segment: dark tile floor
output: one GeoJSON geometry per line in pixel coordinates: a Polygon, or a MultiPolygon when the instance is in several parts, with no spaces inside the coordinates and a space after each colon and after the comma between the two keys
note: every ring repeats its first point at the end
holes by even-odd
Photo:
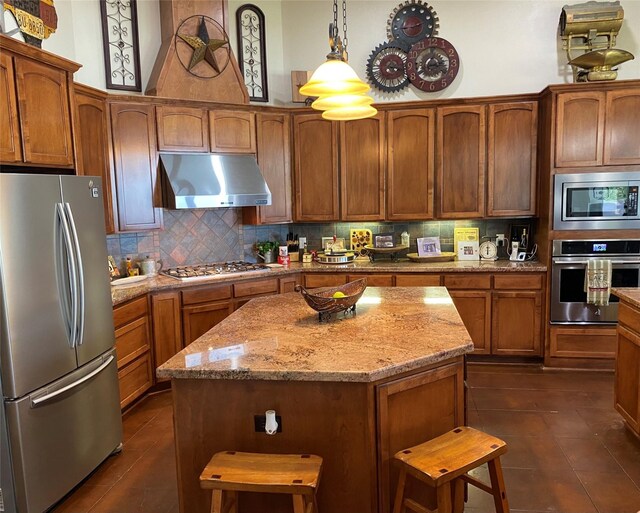
{"type": "MultiPolygon", "coordinates": [[[[640,441],[625,430],[621,418],[613,409],[613,375],[609,373],[543,370],[539,367],[471,364],[468,369],[469,395],[469,424],[508,441],[509,451],[502,459],[510,505],[513,513],[640,513],[640,441]]],[[[52,513],[178,513],[170,392],[163,392],[149,397],[124,417],[124,450],[119,456],[111,457],[55,509],[52,513]]],[[[494,513],[491,497],[471,487],[465,513],[494,513]]],[[[488,471],[483,466],[472,473],[488,482],[488,471]]]]}

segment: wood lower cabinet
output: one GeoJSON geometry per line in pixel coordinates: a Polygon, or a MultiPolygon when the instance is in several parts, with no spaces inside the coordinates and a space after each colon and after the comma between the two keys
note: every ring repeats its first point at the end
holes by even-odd
{"type": "Polygon", "coordinates": [[[304,275],[304,286],[307,288],[311,288],[330,287],[343,285],[348,282],[348,276],[345,274],[331,273],[333,274],[323,273],[309,273],[304,275]]]}
{"type": "Polygon", "coordinates": [[[623,417],[628,427],[640,436],[640,308],[623,300],[619,306],[619,318],[617,330],[616,372],[615,385],[615,408],[623,417]]]}
{"type": "Polygon", "coordinates": [[[309,221],[336,221],[340,218],[339,203],[338,158],[338,134],[337,123],[325,120],[318,114],[295,115],[293,122],[295,204],[295,220],[300,222],[309,221]]]}
{"type": "Polygon", "coordinates": [[[209,127],[207,111],[201,108],[179,107],[164,105],[158,105],[156,109],[156,118],[158,145],[159,151],[200,152],[205,153],[209,151],[209,127]]]}
{"type": "Polygon", "coordinates": [[[367,282],[367,286],[384,287],[390,287],[394,286],[395,279],[393,274],[354,274],[349,276],[348,274],[347,281],[350,282],[361,279],[366,278],[367,282]]]}
{"type": "Polygon", "coordinates": [[[476,290],[465,291],[459,290],[450,290],[449,293],[469,333],[474,344],[474,350],[473,354],[491,354],[491,331],[492,327],[491,320],[491,311],[492,299],[490,291],[476,290]]]}
{"type": "Polygon", "coordinates": [[[181,306],[180,292],[168,292],[156,293],[151,296],[151,308],[153,327],[154,366],[156,368],[161,365],[177,353],[183,348],[182,337],[181,306]]]}
{"type": "Polygon", "coordinates": [[[214,152],[223,153],[256,153],[255,121],[255,116],[253,112],[240,111],[218,110],[210,110],[209,114],[210,151],[214,152]]]}
{"type": "Polygon", "coordinates": [[[268,206],[248,207],[243,208],[243,220],[245,224],[268,224],[289,223],[293,221],[292,186],[290,140],[290,116],[286,114],[276,114],[260,113],[256,115],[257,139],[257,158],[259,167],[271,192],[272,198],[272,204],[268,206]]]}
{"type": "Polygon", "coordinates": [[[108,107],[106,101],[107,93],[78,84],[74,84],[74,89],[76,109],[76,128],[74,133],[76,145],[77,174],[93,176],[98,174],[102,179],[102,188],[106,233],[111,234],[116,232],[114,197],[114,190],[115,180],[112,173],[111,144],[108,107]]]}
{"type": "Polygon", "coordinates": [[[517,356],[542,356],[541,331],[542,307],[542,292],[536,291],[493,291],[492,296],[492,333],[491,344],[492,354],[497,354],[517,356]]]}
{"type": "Polygon", "coordinates": [[[124,408],[143,395],[153,384],[150,320],[147,295],[145,295],[115,307],[113,311],[116,341],[116,349],[121,408],[124,408]]]}
{"type": "Polygon", "coordinates": [[[549,358],[567,358],[574,359],[578,358],[595,359],[607,359],[612,360],[615,358],[616,346],[616,329],[611,327],[579,327],[551,326],[549,336],[549,358]]]}
{"type": "Polygon", "coordinates": [[[386,201],[386,218],[391,221],[434,219],[434,174],[435,152],[435,109],[408,109],[387,112],[386,124],[387,158],[386,201]]]}
{"type": "Polygon", "coordinates": [[[120,231],[138,231],[162,228],[162,219],[160,181],[158,175],[158,160],[156,150],[155,110],[152,104],[114,103],[110,106],[118,213],[118,225],[120,231]]]}
{"type": "Polygon", "coordinates": [[[384,196],[385,162],[384,147],[385,143],[384,122],[384,115],[380,113],[370,118],[340,123],[340,203],[341,219],[347,221],[368,221],[384,219],[384,196]]]}
{"type": "Polygon", "coordinates": [[[448,219],[473,218],[483,217],[485,213],[486,123],[486,107],[482,105],[462,105],[437,108],[437,116],[436,177],[439,196],[437,200],[439,218],[448,219]]]}
{"type": "Polygon", "coordinates": [[[279,279],[279,291],[282,295],[282,293],[294,292],[296,287],[300,282],[299,275],[297,274],[292,276],[287,276],[279,279]]]}
{"type": "Polygon", "coordinates": [[[606,92],[606,103],[605,110],[606,114],[604,140],[603,165],[624,165],[640,163],[640,88],[611,91],[606,92]]]}
{"type": "Polygon", "coordinates": [[[218,286],[204,286],[182,291],[182,318],[184,346],[188,345],[231,314],[233,310],[232,291],[232,285],[222,285],[218,286]]]}
{"type": "Polygon", "coordinates": [[[399,273],[395,275],[395,286],[400,287],[423,286],[441,286],[441,278],[439,274],[409,274],[399,273]]]}

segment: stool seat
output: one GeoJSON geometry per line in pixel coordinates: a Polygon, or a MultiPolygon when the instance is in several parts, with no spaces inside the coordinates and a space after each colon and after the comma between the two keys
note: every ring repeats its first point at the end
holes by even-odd
{"type": "Polygon", "coordinates": [[[432,486],[436,487],[440,484],[451,480],[501,455],[507,451],[507,446],[504,441],[470,427],[462,426],[424,443],[398,452],[394,457],[407,465],[409,472],[432,486]]]}

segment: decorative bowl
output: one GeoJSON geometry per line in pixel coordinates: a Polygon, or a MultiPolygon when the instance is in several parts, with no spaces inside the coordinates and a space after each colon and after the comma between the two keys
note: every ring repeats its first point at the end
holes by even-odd
{"type": "Polygon", "coordinates": [[[355,311],[356,302],[359,300],[367,286],[367,278],[362,278],[337,287],[331,287],[316,289],[311,292],[301,285],[296,285],[295,290],[301,293],[308,305],[313,309],[318,312],[321,321],[328,319],[332,314],[343,311],[355,311]],[[333,295],[337,292],[344,293],[344,297],[333,298],[333,295]]]}
{"type": "Polygon", "coordinates": [[[409,260],[416,262],[441,262],[452,261],[456,258],[456,253],[452,252],[442,252],[441,254],[437,255],[419,256],[418,253],[409,253],[406,255],[409,260]]]}

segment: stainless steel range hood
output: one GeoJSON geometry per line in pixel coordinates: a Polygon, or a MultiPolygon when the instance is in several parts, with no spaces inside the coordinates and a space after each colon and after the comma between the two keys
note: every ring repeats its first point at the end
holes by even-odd
{"type": "Polygon", "coordinates": [[[271,193],[257,165],[255,157],[250,155],[172,154],[160,154],[162,173],[163,202],[166,208],[177,209],[254,206],[271,204],[271,193]]]}

